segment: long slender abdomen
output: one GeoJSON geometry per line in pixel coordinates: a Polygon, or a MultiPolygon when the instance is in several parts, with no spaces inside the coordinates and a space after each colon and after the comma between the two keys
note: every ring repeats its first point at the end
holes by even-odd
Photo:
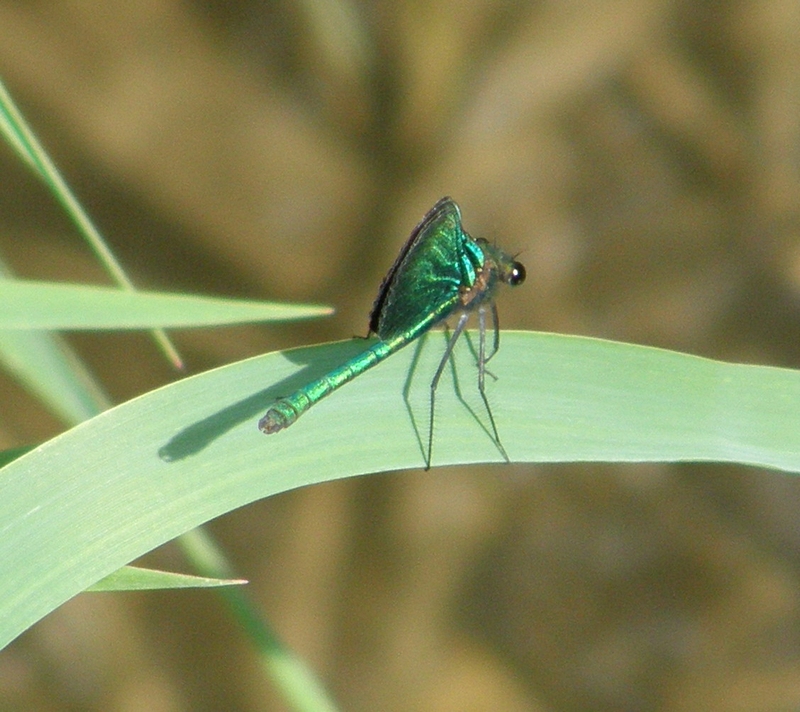
{"type": "Polygon", "coordinates": [[[266,434],[272,434],[290,426],[306,411],[317,402],[368,369],[376,365],[409,342],[409,338],[397,337],[389,341],[379,341],[361,353],[334,370],[301,388],[291,395],[277,400],[269,409],[259,422],[259,429],[266,434]]]}

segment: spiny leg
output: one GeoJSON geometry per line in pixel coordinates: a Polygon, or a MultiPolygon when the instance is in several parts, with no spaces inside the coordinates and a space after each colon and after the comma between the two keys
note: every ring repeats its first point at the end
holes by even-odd
{"type": "Polygon", "coordinates": [[[463,331],[469,318],[469,312],[463,312],[460,316],[452,335],[451,335],[444,353],[439,365],[431,382],[429,431],[428,446],[425,470],[429,470],[431,466],[435,404],[435,396],[439,381],[446,365],[452,354],[456,342],[463,331]]]}
{"type": "MultiPolygon", "coordinates": [[[[505,461],[509,462],[508,456],[501,442],[489,402],[485,392],[485,376],[486,370],[485,365],[488,360],[485,355],[486,349],[486,310],[484,306],[478,308],[479,328],[479,347],[478,370],[478,388],[486,409],[492,429],[494,440],[505,461]]],[[[493,303],[493,319],[495,326],[495,338],[494,349],[489,358],[496,354],[499,347],[499,334],[497,317],[497,313],[493,303]]]]}

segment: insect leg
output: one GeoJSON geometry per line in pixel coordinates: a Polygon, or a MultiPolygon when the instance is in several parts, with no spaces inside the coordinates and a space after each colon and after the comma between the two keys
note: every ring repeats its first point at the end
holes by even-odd
{"type": "Polygon", "coordinates": [[[486,371],[485,364],[497,351],[499,347],[499,331],[497,328],[497,313],[493,302],[492,306],[493,320],[495,327],[495,334],[494,349],[487,359],[486,356],[486,310],[485,306],[481,305],[478,310],[479,324],[479,346],[478,369],[478,388],[487,412],[492,429],[494,439],[497,447],[506,462],[510,462],[508,456],[501,442],[500,438],[489,402],[485,392],[485,375],[486,371]]]}
{"type": "Polygon", "coordinates": [[[500,343],[499,315],[496,304],[493,302],[491,303],[493,328],[494,336],[493,347],[491,353],[485,358],[485,363],[489,361],[498,352],[500,343]]]}
{"type": "Polygon", "coordinates": [[[438,384],[444,369],[452,354],[456,342],[463,331],[469,318],[469,312],[463,312],[460,316],[455,328],[449,339],[447,346],[439,365],[431,382],[429,431],[427,456],[425,470],[429,470],[431,465],[433,437],[433,431],[435,407],[435,395],[438,384]]]}

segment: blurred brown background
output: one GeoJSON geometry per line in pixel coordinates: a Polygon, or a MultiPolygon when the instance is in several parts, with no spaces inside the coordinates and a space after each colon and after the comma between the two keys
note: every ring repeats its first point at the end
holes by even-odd
{"type": "MultiPolygon", "coordinates": [[[[500,298],[503,326],[604,336],[733,360],[797,367],[800,357],[800,4],[796,0],[752,1],[609,0],[584,2],[281,0],[273,2],[209,0],[0,0],[0,74],[139,286],[215,294],[321,302],[337,306],[335,318],[296,325],[188,331],[173,334],[193,372],[268,350],[361,334],[379,282],[415,222],[442,194],[461,203],[466,228],[519,253],[529,272],[526,286],[500,298]]],[[[800,482],[783,474],[731,466],[492,466],[406,473],[332,483],[257,503],[211,524],[277,630],[323,677],[343,711],[773,711],[800,710],[800,482]]],[[[0,654],[0,710],[285,710],[239,632],[210,592],[78,596],[0,654]]],[[[105,276],[48,194],[5,147],[0,146],[0,252],[20,277],[105,282],[105,276]]],[[[110,334],[70,338],[118,402],[176,377],[144,334],[110,334]]],[[[64,427],[10,380],[0,377],[0,445],[6,447],[50,437],[64,427]]],[[[152,566],[184,566],[169,545],[147,558],[152,566]]]]}

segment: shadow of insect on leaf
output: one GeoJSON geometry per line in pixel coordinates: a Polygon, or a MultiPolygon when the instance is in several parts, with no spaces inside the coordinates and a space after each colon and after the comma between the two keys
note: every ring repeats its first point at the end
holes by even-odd
{"type": "Polygon", "coordinates": [[[363,348],[363,339],[358,338],[351,341],[291,350],[283,354],[286,358],[295,363],[302,364],[303,368],[282,381],[221,409],[181,430],[159,449],[158,454],[163,461],[168,462],[178,461],[199,453],[218,439],[236,427],[252,420],[255,431],[258,415],[272,402],[283,395],[291,392],[301,385],[329,370],[330,364],[359,351],[363,348]]]}

